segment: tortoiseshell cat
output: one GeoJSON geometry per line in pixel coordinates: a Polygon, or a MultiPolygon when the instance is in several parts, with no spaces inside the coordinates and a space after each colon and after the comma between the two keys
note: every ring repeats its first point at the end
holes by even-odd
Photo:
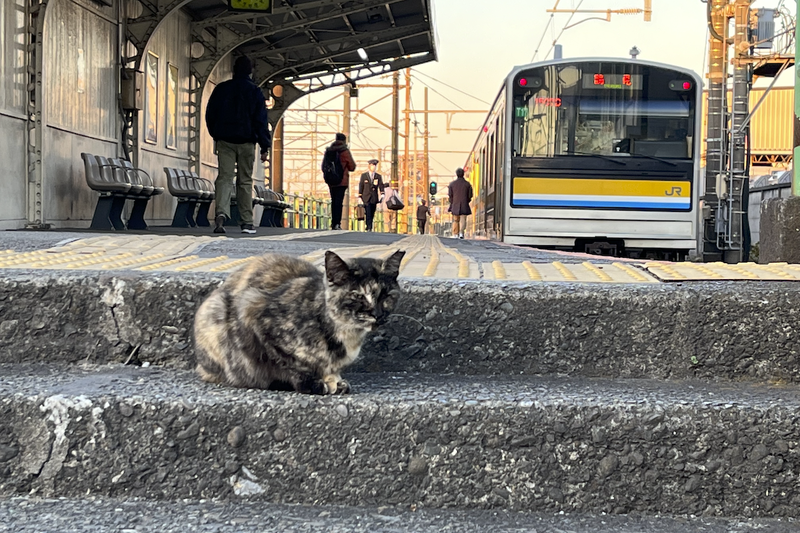
{"type": "Polygon", "coordinates": [[[400,295],[400,288],[397,280],[404,251],[398,251],[386,260],[358,258],[345,261],[329,250],[325,256],[325,273],[303,259],[268,253],[233,274],[202,303],[195,318],[194,333],[198,373],[203,380],[237,387],[290,390],[313,394],[343,394],[350,391],[350,385],[340,377],[341,370],[357,358],[367,334],[383,323],[394,308],[400,295]]]}

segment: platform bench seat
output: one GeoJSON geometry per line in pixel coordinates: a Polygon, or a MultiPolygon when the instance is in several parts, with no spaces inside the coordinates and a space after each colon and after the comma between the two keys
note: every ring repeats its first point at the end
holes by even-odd
{"type": "Polygon", "coordinates": [[[87,153],[81,153],[84,162],[86,183],[89,187],[100,194],[90,227],[91,229],[106,230],[121,230],[126,229],[143,230],[148,228],[144,216],[148,202],[153,197],[164,193],[164,188],[155,186],[149,175],[144,170],[136,168],[128,161],[116,158],[108,158],[87,153]],[[126,200],[133,200],[133,208],[126,224],[121,220],[126,200]]]}
{"type": "Polygon", "coordinates": [[[267,189],[264,185],[256,184],[254,187],[254,205],[260,205],[264,207],[260,223],[260,227],[283,227],[284,213],[292,205],[284,201],[282,196],[271,189],[267,189]]]}
{"type": "Polygon", "coordinates": [[[178,201],[171,226],[180,227],[210,226],[208,215],[211,204],[215,197],[214,185],[209,180],[199,177],[196,173],[181,169],[164,167],[169,191],[178,201]]]}

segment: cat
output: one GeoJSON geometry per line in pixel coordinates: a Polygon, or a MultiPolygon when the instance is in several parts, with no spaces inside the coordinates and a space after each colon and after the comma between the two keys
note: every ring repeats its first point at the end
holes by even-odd
{"type": "Polygon", "coordinates": [[[339,372],[357,358],[367,334],[384,323],[397,304],[401,291],[397,280],[404,251],[397,251],[386,260],[357,258],[345,261],[332,251],[326,251],[324,273],[306,260],[278,254],[266,254],[235,272],[201,304],[195,317],[194,334],[198,373],[203,381],[239,387],[296,391],[311,394],[347,394],[351,387],[339,372]]]}

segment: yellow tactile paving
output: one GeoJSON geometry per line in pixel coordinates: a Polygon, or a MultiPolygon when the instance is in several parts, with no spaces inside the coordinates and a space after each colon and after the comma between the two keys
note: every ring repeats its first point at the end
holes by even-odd
{"type": "MultiPolygon", "coordinates": [[[[346,259],[357,257],[387,258],[398,249],[406,250],[406,254],[401,264],[401,276],[408,278],[421,277],[435,279],[480,279],[516,282],[629,283],[658,283],[664,281],[728,280],[800,280],[800,265],[777,263],[762,265],[751,263],[732,265],[721,263],[616,262],[612,263],[585,261],[581,263],[514,261],[495,260],[481,264],[433,235],[411,235],[391,244],[340,247],[333,250],[346,259]]],[[[255,259],[250,257],[232,259],[225,255],[202,257],[198,255],[199,247],[220,237],[187,237],[144,235],[108,235],[71,241],[49,249],[18,253],[11,250],[0,250],[0,268],[55,269],[136,270],[142,272],[230,272],[255,259]]],[[[327,230],[262,238],[269,240],[287,240],[331,234],[327,230]]],[[[326,249],[321,248],[302,257],[321,267],[326,249]]]]}
{"type": "Polygon", "coordinates": [[[688,262],[676,263],[648,262],[644,266],[648,271],[662,281],[743,280],[784,281],[795,281],[800,280],[800,265],[789,265],[785,263],[774,263],[763,265],[752,263],[742,263],[731,265],[719,262],[705,264],[688,262]]]}

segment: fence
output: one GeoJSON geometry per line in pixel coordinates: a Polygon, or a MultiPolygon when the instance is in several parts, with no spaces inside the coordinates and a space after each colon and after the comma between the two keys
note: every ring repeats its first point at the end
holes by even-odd
{"type": "Polygon", "coordinates": [[[761,176],[751,181],[748,202],[748,220],[750,224],[751,238],[753,244],[760,242],[760,206],[763,201],[772,198],[785,198],[791,195],[792,170],[778,172],[768,175],[761,176]]]}

